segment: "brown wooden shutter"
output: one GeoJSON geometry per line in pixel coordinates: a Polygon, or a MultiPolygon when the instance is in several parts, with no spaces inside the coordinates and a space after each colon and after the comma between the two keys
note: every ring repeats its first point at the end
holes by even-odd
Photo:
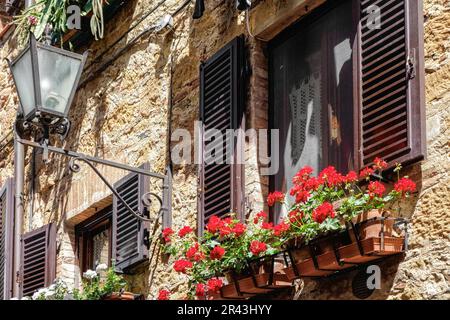
{"type": "MultiPolygon", "coordinates": [[[[148,261],[148,254],[147,235],[149,228],[148,223],[139,219],[129,212],[125,206],[114,195],[113,200],[113,224],[112,243],[112,256],[114,260],[116,270],[119,272],[129,273],[140,263],[148,261]]],[[[144,206],[141,200],[142,196],[149,191],[149,179],[145,176],[133,173],[128,175],[115,184],[116,190],[131,208],[136,212],[144,212],[144,206]]],[[[149,165],[147,164],[142,167],[149,170],[149,165]]]]}
{"type": "Polygon", "coordinates": [[[51,223],[33,231],[23,234],[21,239],[22,243],[21,286],[21,296],[30,296],[38,289],[51,285],[55,278],[56,270],[56,226],[52,223],[51,223]]]}
{"type": "MultiPolygon", "coordinates": [[[[243,215],[243,165],[226,163],[218,164],[214,163],[210,164],[205,164],[205,156],[218,143],[213,140],[204,142],[210,137],[204,133],[209,129],[219,129],[225,137],[227,129],[243,128],[243,116],[245,97],[245,57],[244,40],[242,36],[234,39],[200,66],[200,120],[203,124],[201,147],[202,163],[199,167],[198,230],[200,234],[209,218],[214,215],[223,216],[231,212],[236,212],[241,219],[243,215]]],[[[225,156],[236,159],[237,153],[235,149],[230,156],[225,145],[226,137],[221,146],[225,161],[225,156]]]]}
{"type": "Polygon", "coordinates": [[[412,0],[391,0],[387,1],[371,0],[359,0],[360,23],[359,30],[360,66],[361,70],[359,74],[361,103],[360,115],[361,119],[360,150],[360,164],[364,166],[369,165],[376,156],[382,157],[392,165],[396,162],[406,163],[422,160],[425,156],[426,152],[424,103],[423,24],[422,1],[412,0]],[[371,30],[367,23],[371,18],[367,10],[372,4],[380,7],[381,19],[381,28],[371,30]]]}
{"type": "Polygon", "coordinates": [[[14,184],[13,179],[8,179],[3,188],[0,188],[0,300],[6,300],[12,298],[13,268],[13,250],[14,218],[14,184]]]}

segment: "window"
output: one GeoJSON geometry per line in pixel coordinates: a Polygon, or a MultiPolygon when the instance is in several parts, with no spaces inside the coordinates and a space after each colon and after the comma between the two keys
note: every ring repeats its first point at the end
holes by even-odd
{"type": "Polygon", "coordinates": [[[351,1],[346,1],[336,8],[323,14],[319,17],[312,17],[291,31],[285,36],[272,43],[270,48],[271,52],[272,99],[273,103],[272,128],[280,130],[280,170],[274,180],[275,190],[290,190],[292,177],[302,167],[309,164],[317,173],[328,164],[333,164],[343,171],[353,168],[353,150],[352,53],[351,49],[354,39],[352,19],[351,1]]]}
{"type": "Polygon", "coordinates": [[[77,236],[79,257],[80,259],[81,268],[83,272],[89,269],[94,270],[100,264],[105,264],[109,266],[111,265],[111,252],[112,248],[111,243],[111,235],[112,227],[111,229],[112,215],[112,206],[109,206],[96,214],[82,223],[76,226],[75,230],[77,236]]]}
{"type": "MultiPolygon", "coordinates": [[[[312,166],[316,174],[326,166],[332,165],[342,172],[359,169],[370,164],[377,155],[383,158],[392,166],[396,162],[407,163],[423,159],[425,155],[424,122],[422,12],[419,1],[396,0],[385,2],[370,0],[347,0],[336,2],[328,2],[283,32],[269,43],[270,127],[279,130],[280,171],[271,177],[270,190],[289,191],[293,175],[304,165],[312,166]],[[380,27],[372,25],[370,14],[374,6],[380,10],[380,27]]],[[[286,212],[273,212],[275,221],[286,212]]]]}
{"type": "Polygon", "coordinates": [[[237,156],[236,149],[227,147],[234,144],[236,140],[227,134],[232,130],[243,128],[243,116],[245,93],[245,81],[244,76],[245,60],[244,41],[243,37],[237,37],[200,65],[200,119],[204,127],[203,137],[201,146],[203,163],[199,167],[199,178],[198,229],[200,234],[209,218],[214,215],[222,217],[231,212],[238,213],[242,219],[243,211],[242,207],[243,197],[243,165],[236,162],[237,156]],[[222,141],[218,140],[214,132],[221,132],[222,141]]]}

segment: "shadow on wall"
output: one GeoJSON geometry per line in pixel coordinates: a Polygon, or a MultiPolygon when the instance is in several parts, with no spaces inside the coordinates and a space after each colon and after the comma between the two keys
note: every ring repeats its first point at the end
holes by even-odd
{"type": "MultiPolygon", "coordinates": [[[[198,20],[192,20],[193,7],[188,6],[177,15],[174,20],[174,32],[168,35],[164,43],[160,43],[162,53],[157,63],[159,65],[166,65],[173,61],[172,90],[172,110],[169,121],[171,125],[171,133],[176,129],[186,129],[194,138],[194,122],[199,119],[199,69],[200,63],[212,55],[236,36],[244,32],[243,26],[238,23],[236,13],[233,2],[214,1],[205,3],[207,7],[202,18],[198,20]]],[[[192,164],[173,164],[173,197],[172,214],[175,228],[181,227],[180,223],[196,225],[197,181],[197,165],[192,164]]],[[[172,285],[179,286],[178,277],[160,251],[159,246],[157,245],[150,249],[150,265],[140,267],[136,274],[127,277],[132,291],[143,293],[147,296],[155,294],[160,287],[166,287],[172,285]]],[[[195,148],[191,148],[191,159],[194,159],[195,148]]],[[[172,147],[178,142],[170,142],[172,147]]]]}

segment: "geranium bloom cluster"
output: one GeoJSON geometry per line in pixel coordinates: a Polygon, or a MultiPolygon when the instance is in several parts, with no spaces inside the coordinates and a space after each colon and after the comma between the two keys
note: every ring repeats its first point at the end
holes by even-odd
{"type": "MultiPolygon", "coordinates": [[[[385,195],[386,187],[378,177],[388,166],[387,162],[379,158],[374,158],[372,166],[364,168],[359,172],[351,171],[345,174],[338,172],[334,166],[328,166],[314,177],[312,168],[307,166],[301,169],[293,178],[293,186],[288,194],[295,200],[292,206],[286,208],[288,213],[281,221],[271,221],[270,217],[275,216],[279,207],[273,207],[277,203],[284,204],[289,200],[282,191],[274,191],[267,196],[267,204],[270,208],[271,214],[261,211],[250,217],[246,223],[231,214],[224,217],[212,216],[208,219],[203,237],[197,237],[195,230],[186,225],[176,232],[169,228],[163,229],[162,238],[166,252],[176,257],[172,267],[175,271],[189,277],[190,297],[204,297],[210,294],[217,294],[225,283],[224,278],[216,276],[232,270],[238,272],[243,271],[247,268],[249,259],[269,256],[282,251],[291,239],[298,239],[306,243],[323,233],[338,230],[344,227],[344,221],[348,221],[363,212],[374,209],[381,209],[387,204],[408,195],[416,190],[416,184],[407,177],[399,178],[392,191],[385,195]]],[[[160,299],[170,298],[170,292],[160,291],[160,299]]]]}
{"type": "Polygon", "coordinates": [[[313,210],[312,217],[315,222],[319,223],[319,224],[323,222],[328,218],[335,218],[335,212],[332,204],[328,202],[324,202],[324,203],[320,205],[315,209],[313,210]]]}
{"type": "Polygon", "coordinates": [[[402,197],[403,197],[408,194],[416,191],[416,185],[411,179],[404,177],[400,179],[399,180],[394,186],[394,190],[399,193],[400,193],[402,197]]]}
{"type": "Polygon", "coordinates": [[[275,192],[270,193],[267,198],[267,202],[268,206],[272,206],[276,203],[282,203],[284,200],[285,195],[281,192],[277,191],[273,191],[275,192]]]}

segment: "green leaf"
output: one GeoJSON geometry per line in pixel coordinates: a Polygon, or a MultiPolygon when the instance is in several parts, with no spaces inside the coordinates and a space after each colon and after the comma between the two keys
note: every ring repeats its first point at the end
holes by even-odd
{"type": "Polygon", "coordinates": [[[45,6],[41,14],[41,18],[34,31],[34,34],[37,39],[41,38],[51,14],[51,9],[55,4],[55,0],[50,0],[45,3],[45,6]]]}

